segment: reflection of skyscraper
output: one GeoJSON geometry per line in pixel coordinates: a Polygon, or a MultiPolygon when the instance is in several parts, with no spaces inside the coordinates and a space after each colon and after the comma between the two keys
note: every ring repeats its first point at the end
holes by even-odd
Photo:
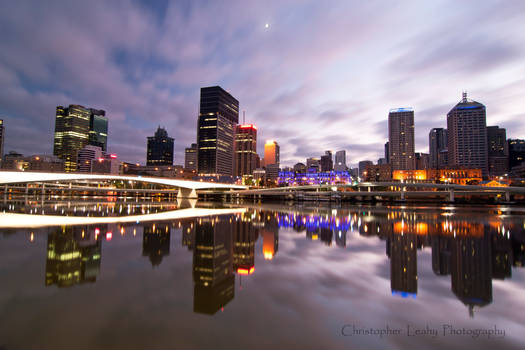
{"type": "Polygon", "coordinates": [[[170,239],[171,233],[169,224],[163,223],[153,224],[148,224],[144,226],[143,235],[143,256],[149,256],[150,261],[153,266],[158,266],[162,261],[163,256],[169,255],[170,245],[170,239]]]}
{"type": "Polygon", "coordinates": [[[268,213],[264,213],[264,228],[262,232],[263,240],[263,255],[266,260],[270,260],[274,257],[278,250],[278,229],[279,231],[278,224],[276,217],[272,214],[268,213]]]}
{"type": "Polygon", "coordinates": [[[95,238],[95,229],[84,226],[80,227],[63,227],[53,232],[48,235],[46,267],[46,275],[45,286],[55,284],[59,287],[69,287],[79,283],[91,282],[95,282],[100,269],[101,253],[101,241],[95,238]]]}
{"type": "Polygon", "coordinates": [[[418,278],[417,275],[417,234],[404,232],[402,233],[395,233],[388,239],[391,267],[391,289],[393,294],[399,294],[404,297],[411,295],[414,297],[417,293],[418,278]]]}
{"type": "Polygon", "coordinates": [[[450,274],[451,247],[451,238],[437,234],[431,237],[432,253],[432,269],[436,275],[446,275],[450,274]]]}
{"type": "Polygon", "coordinates": [[[499,279],[503,279],[512,277],[512,267],[513,257],[512,244],[510,238],[506,235],[499,234],[495,232],[491,235],[492,261],[492,278],[499,279]]]}
{"type": "Polygon", "coordinates": [[[232,223],[234,245],[233,250],[233,269],[239,274],[251,274],[254,270],[254,258],[255,242],[258,235],[257,230],[253,225],[251,221],[251,213],[247,212],[242,215],[240,219],[232,223]]]}
{"type": "Polygon", "coordinates": [[[196,224],[195,220],[191,220],[188,222],[184,222],[182,225],[182,245],[187,247],[189,251],[193,250],[195,243],[195,230],[196,224]]]}
{"type": "Polygon", "coordinates": [[[476,306],[481,307],[489,304],[492,300],[491,260],[490,241],[488,235],[476,236],[459,235],[454,238],[452,246],[451,265],[451,269],[452,291],[464,304],[468,306],[470,315],[473,316],[473,308],[476,306]]]}
{"type": "Polygon", "coordinates": [[[234,296],[233,254],[232,233],[230,223],[231,216],[224,216],[215,218],[203,218],[196,220],[195,239],[195,246],[193,258],[194,302],[194,312],[209,314],[213,314],[226,305],[234,296]]]}

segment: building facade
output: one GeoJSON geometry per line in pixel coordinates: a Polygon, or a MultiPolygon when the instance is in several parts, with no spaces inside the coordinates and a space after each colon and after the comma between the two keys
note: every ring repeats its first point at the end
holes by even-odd
{"type": "Polygon", "coordinates": [[[495,126],[488,126],[486,130],[487,130],[488,158],[489,176],[501,176],[508,173],[508,162],[509,156],[508,145],[506,137],[506,129],[495,126]]]}
{"type": "Polygon", "coordinates": [[[325,150],[325,155],[321,156],[321,171],[324,172],[328,172],[333,170],[333,162],[332,151],[328,151],[330,150],[326,151],[325,150]]]}
{"type": "Polygon", "coordinates": [[[509,168],[512,169],[513,167],[520,166],[525,160],[525,140],[519,139],[508,139],[507,144],[508,142],[509,158],[509,168]]]}
{"type": "Polygon", "coordinates": [[[197,144],[192,142],[191,147],[187,148],[185,148],[185,159],[184,168],[188,170],[196,171],[197,169],[197,144]]]}
{"type": "Polygon", "coordinates": [[[108,124],[108,120],[105,115],[105,111],[103,110],[90,109],[90,121],[89,140],[89,144],[100,147],[104,152],[107,152],[107,142],[108,124]]]}
{"type": "Polygon", "coordinates": [[[198,158],[197,165],[198,173],[204,175],[222,175],[233,176],[234,160],[234,135],[235,127],[238,123],[239,111],[239,102],[230,94],[218,86],[201,88],[200,106],[197,135],[198,158]]]}
{"type": "Polygon", "coordinates": [[[488,175],[488,150],[486,126],[486,110],[484,105],[475,101],[467,99],[467,94],[463,92],[463,99],[455,106],[450,111],[447,115],[448,145],[448,165],[453,168],[463,167],[482,170],[484,176],[488,175]]]}
{"type": "Polygon", "coordinates": [[[280,163],[280,148],[277,142],[273,140],[269,140],[265,143],[264,152],[265,150],[264,165],[267,166],[271,164],[275,164],[279,165],[280,163]]]}
{"type": "Polygon", "coordinates": [[[415,160],[416,164],[415,168],[418,169],[427,169],[431,168],[430,165],[430,157],[428,153],[415,153],[415,160]]]}
{"type": "Polygon", "coordinates": [[[147,166],[169,166],[173,165],[173,159],[174,139],[168,136],[167,131],[159,126],[157,130],[153,136],[147,138],[147,166]]]}
{"type": "Polygon", "coordinates": [[[78,162],[77,171],[87,173],[91,172],[91,163],[93,160],[97,160],[104,157],[104,153],[101,147],[97,146],[90,145],[86,145],[84,148],[78,151],[78,162]]]}
{"type": "Polygon", "coordinates": [[[335,157],[334,170],[337,171],[345,171],[347,170],[346,159],[346,152],[345,150],[341,150],[336,152],[335,157]]]}
{"type": "Polygon", "coordinates": [[[389,161],[392,165],[392,170],[408,170],[415,169],[414,149],[414,111],[410,108],[398,108],[390,110],[388,118],[389,146],[389,161]]]}
{"type": "Polygon", "coordinates": [[[235,176],[252,175],[257,165],[257,129],[255,125],[249,124],[237,125],[235,136],[235,176]]]}
{"type": "Polygon", "coordinates": [[[0,165],[1,163],[3,158],[4,152],[4,146],[5,132],[5,128],[3,119],[0,119],[0,165]]]}
{"type": "Polygon", "coordinates": [[[430,168],[437,169],[442,168],[444,163],[446,167],[446,162],[440,161],[440,157],[443,157],[441,151],[446,151],[448,146],[447,141],[447,129],[441,128],[432,128],[429,134],[429,146],[430,164],[430,168]]]}

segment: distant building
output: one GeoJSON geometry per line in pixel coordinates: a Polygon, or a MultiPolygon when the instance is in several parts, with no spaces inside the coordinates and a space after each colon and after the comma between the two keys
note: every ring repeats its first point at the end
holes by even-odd
{"type": "Polygon", "coordinates": [[[347,184],[352,183],[352,179],[348,171],[340,172],[333,171],[327,172],[314,172],[298,173],[291,171],[280,171],[279,173],[278,184],[281,185],[291,186],[300,185],[307,185],[328,184],[332,185],[341,184],[347,184]]]}
{"type": "Polygon", "coordinates": [[[64,166],[64,161],[55,156],[42,154],[29,156],[25,156],[16,152],[12,151],[5,155],[2,164],[2,169],[6,170],[23,171],[59,172],[63,172],[64,166]]]}
{"type": "Polygon", "coordinates": [[[191,147],[187,148],[185,148],[185,163],[184,168],[188,170],[197,170],[197,144],[192,142],[191,147]]]}
{"type": "Polygon", "coordinates": [[[234,149],[235,153],[234,157],[235,165],[235,176],[252,175],[256,167],[257,157],[257,129],[255,125],[251,124],[247,124],[243,125],[237,125],[236,128],[234,149]]]}
{"type": "Polygon", "coordinates": [[[333,170],[333,164],[332,151],[328,151],[330,150],[326,151],[325,150],[325,155],[321,156],[321,171],[324,172],[328,172],[333,170]]]}
{"type": "Polygon", "coordinates": [[[446,162],[440,161],[440,156],[441,152],[446,151],[448,146],[447,142],[447,129],[441,128],[432,128],[429,134],[429,146],[430,164],[430,168],[437,169],[448,166],[446,162]]]}
{"type": "Polygon", "coordinates": [[[414,127],[414,111],[410,108],[398,108],[396,109],[391,109],[389,113],[388,120],[389,146],[389,161],[391,164],[393,170],[408,170],[415,169],[414,148],[415,148],[414,127]]]}
{"type": "Polygon", "coordinates": [[[170,244],[171,228],[169,224],[158,222],[160,223],[148,223],[144,225],[143,234],[143,247],[142,256],[149,257],[152,266],[158,266],[162,261],[163,257],[169,255],[170,251],[170,244]]]}
{"type": "Polygon", "coordinates": [[[174,139],[168,136],[167,131],[159,126],[154,135],[147,138],[147,166],[169,166],[173,165],[173,161],[174,139]]]}
{"type": "Polygon", "coordinates": [[[307,158],[306,163],[307,171],[310,172],[319,172],[321,168],[320,159],[318,158],[307,158]]]}
{"type": "Polygon", "coordinates": [[[279,169],[280,171],[279,164],[269,164],[265,166],[266,172],[266,180],[269,181],[273,181],[271,182],[277,181],[277,179],[279,175],[279,169]]]}
{"type": "Polygon", "coordinates": [[[388,140],[385,144],[384,149],[384,158],[385,158],[387,163],[390,163],[389,146],[389,143],[388,140]]]}
{"type": "Polygon", "coordinates": [[[511,169],[522,164],[522,162],[525,162],[525,140],[519,139],[508,139],[507,144],[508,142],[509,158],[509,168],[511,169]]]}
{"type": "Polygon", "coordinates": [[[108,120],[105,115],[105,111],[103,110],[90,109],[90,119],[89,140],[89,144],[101,147],[104,152],[107,152],[107,144],[108,124],[108,120]]]}
{"type": "Polygon", "coordinates": [[[78,157],[77,155],[78,162],[77,171],[87,173],[91,172],[91,163],[93,160],[97,160],[104,157],[104,153],[101,147],[97,146],[90,145],[86,145],[85,147],[78,151],[78,157]]]}
{"type": "Polygon", "coordinates": [[[336,152],[335,157],[334,169],[332,170],[339,171],[345,171],[347,170],[346,159],[346,152],[345,150],[341,150],[336,152]]]}
{"type": "Polygon", "coordinates": [[[507,140],[506,137],[506,129],[495,126],[488,126],[486,130],[487,130],[488,158],[489,176],[501,176],[509,172],[508,165],[509,153],[507,140]]]}
{"type": "Polygon", "coordinates": [[[4,152],[4,146],[5,132],[5,128],[3,119],[0,119],[0,163],[1,163],[3,158],[4,152]]]}
{"type": "Polygon", "coordinates": [[[480,183],[482,180],[482,173],[481,169],[428,169],[424,170],[393,170],[392,175],[393,180],[402,181],[431,182],[429,183],[447,183],[463,185],[476,184],[480,183]]]}
{"type": "Polygon", "coordinates": [[[254,170],[253,175],[253,179],[256,186],[264,186],[266,183],[266,170],[263,168],[258,168],[254,170]]]}
{"type": "Polygon", "coordinates": [[[379,164],[375,165],[373,164],[366,165],[366,168],[364,178],[363,176],[364,181],[381,182],[387,182],[392,180],[392,170],[390,164],[379,164]]]}
{"type": "Polygon", "coordinates": [[[416,169],[429,169],[430,167],[430,158],[429,154],[425,153],[415,153],[416,169]]]}
{"type": "Polygon", "coordinates": [[[91,170],[90,168],[91,173],[106,174],[120,174],[120,163],[117,158],[116,154],[104,154],[104,156],[97,159],[91,160],[91,170]]]}
{"type": "Polygon", "coordinates": [[[369,160],[363,160],[365,161],[361,161],[358,163],[359,175],[360,178],[364,179],[366,176],[365,172],[367,167],[373,165],[373,162],[369,160]]]}
{"type": "Polygon", "coordinates": [[[22,171],[26,169],[27,167],[26,163],[27,163],[26,159],[25,159],[24,155],[14,151],[10,151],[8,154],[4,155],[2,165],[2,169],[9,170],[17,170],[22,171]]]}
{"type": "Polygon", "coordinates": [[[293,168],[294,172],[297,173],[305,173],[307,172],[307,168],[305,164],[303,163],[296,163],[293,168]]]}
{"type": "Polygon", "coordinates": [[[388,161],[387,163],[386,158],[379,158],[377,162],[378,165],[383,165],[388,164],[388,161]]]}
{"type": "Polygon", "coordinates": [[[275,164],[279,165],[280,163],[280,148],[277,142],[273,140],[269,140],[265,143],[264,152],[265,150],[264,162],[264,166],[266,167],[271,164],[275,164]]]}
{"type": "Polygon", "coordinates": [[[238,123],[239,112],[239,101],[219,86],[201,88],[200,104],[200,108],[198,120],[197,141],[198,153],[197,170],[199,174],[206,175],[219,175],[234,176],[234,135],[235,127],[238,123]]]}
{"type": "Polygon", "coordinates": [[[486,126],[486,109],[484,105],[475,101],[467,99],[467,94],[463,92],[463,99],[455,106],[451,109],[447,115],[448,143],[448,163],[451,168],[455,168],[464,167],[474,169],[481,169],[484,176],[488,175],[488,150],[486,126]]]}

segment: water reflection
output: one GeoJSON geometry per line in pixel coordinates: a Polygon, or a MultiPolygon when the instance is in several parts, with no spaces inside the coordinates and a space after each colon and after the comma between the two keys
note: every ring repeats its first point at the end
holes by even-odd
{"type": "Polygon", "coordinates": [[[154,268],[160,266],[169,254],[172,234],[181,234],[181,243],[192,255],[193,309],[195,313],[212,315],[225,308],[234,299],[236,278],[241,282],[242,276],[257,274],[256,256],[260,255],[265,260],[278,260],[280,232],[301,235],[313,244],[320,244],[326,249],[351,249],[354,239],[377,240],[377,244],[384,244],[385,260],[384,270],[390,272],[390,293],[396,298],[418,299],[418,252],[428,248],[431,252],[431,267],[436,278],[450,278],[450,293],[464,304],[470,315],[474,317],[474,311],[493,302],[492,279],[511,279],[513,267],[523,267],[525,260],[525,230],[519,216],[494,214],[457,213],[445,210],[414,210],[399,208],[304,209],[268,210],[255,207],[246,209],[243,213],[140,223],[65,226],[50,230],[47,237],[47,253],[45,273],[45,286],[69,287],[78,284],[95,282],[101,270],[102,241],[111,241],[114,234],[136,233],[142,231],[142,256],[147,257],[154,268]]]}

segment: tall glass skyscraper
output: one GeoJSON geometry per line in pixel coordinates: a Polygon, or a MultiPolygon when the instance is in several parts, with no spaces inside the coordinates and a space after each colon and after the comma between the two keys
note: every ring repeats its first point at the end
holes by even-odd
{"type": "Polygon", "coordinates": [[[389,159],[393,170],[411,170],[415,169],[415,159],[414,118],[414,111],[410,108],[398,108],[390,110],[388,118],[389,146],[389,159]]]}
{"type": "Polygon", "coordinates": [[[108,124],[108,120],[105,116],[105,111],[103,110],[90,109],[90,120],[89,143],[91,145],[100,147],[105,152],[107,152],[107,142],[108,124]]]}
{"type": "Polygon", "coordinates": [[[257,129],[255,125],[251,124],[247,124],[243,125],[238,125],[236,129],[235,140],[235,176],[251,175],[256,168],[257,146],[257,129]]]}
{"type": "Polygon", "coordinates": [[[56,111],[56,115],[54,141],[54,147],[53,154],[64,161],[64,170],[67,172],[73,172],[77,170],[77,153],[88,144],[89,140],[90,122],[90,110],[80,105],[69,105],[69,107],[57,106],[56,111]]]}
{"type": "Polygon", "coordinates": [[[197,141],[198,153],[198,173],[202,175],[222,175],[233,176],[234,160],[234,135],[235,127],[238,123],[239,112],[239,102],[234,97],[219,86],[201,88],[200,104],[200,108],[198,120],[197,141]]]}
{"type": "Polygon", "coordinates": [[[448,146],[447,145],[447,129],[441,128],[432,128],[429,134],[429,143],[430,165],[430,169],[437,169],[442,168],[443,163],[447,163],[442,161],[440,163],[440,158],[444,152],[441,151],[446,151],[448,146]]]}
{"type": "Polygon", "coordinates": [[[488,175],[488,149],[486,125],[486,109],[484,105],[478,102],[467,99],[467,94],[463,92],[463,99],[451,109],[447,116],[448,142],[448,162],[450,167],[456,168],[461,167],[481,169],[484,176],[488,175]]]}
{"type": "Polygon", "coordinates": [[[167,131],[159,126],[154,136],[147,138],[147,166],[169,166],[173,165],[173,159],[174,139],[168,136],[167,131]]]}

